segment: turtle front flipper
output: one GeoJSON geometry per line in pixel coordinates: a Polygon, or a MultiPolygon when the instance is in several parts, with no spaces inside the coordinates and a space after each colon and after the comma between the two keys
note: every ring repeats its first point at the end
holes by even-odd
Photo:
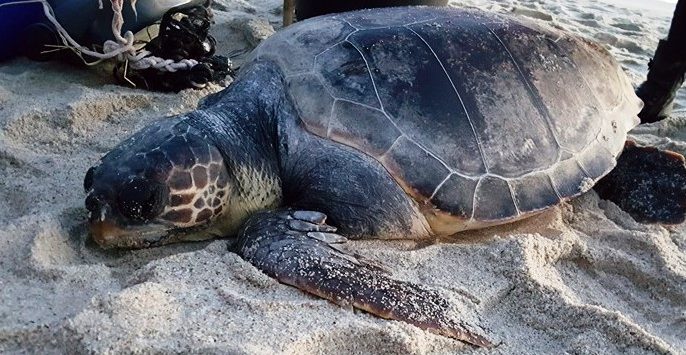
{"type": "Polygon", "coordinates": [[[326,215],[318,212],[285,210],[258,213],[249,219],[240,233],[236,250],[242,257],[267,274],[285,283],[343,306],[352,306],[384,318],[404,321],[426,330],[463,341],[477,346],[488,347],[493,346],[486,338],[470,331],[460,321],[450,317],[451,304],[436,291],[413,283],[396,280],[388,276],[387,272],[356,256],[342,251],[333,245],[347,241],[335,232],[335,228],[325,224],[326,215]]]}
{"type": "Polygon", "coordinates": [[[601,198],[612,201],[638,221],[646,223],[678,224],[683,222],[686,218],[686,168],[684,156],[674,152],[661,150],[653,147],[640,147],[631,141],[627,141],[625,148],[618,160],[617,165],[609,174],[599,181],[595,188],[601,198]]]}

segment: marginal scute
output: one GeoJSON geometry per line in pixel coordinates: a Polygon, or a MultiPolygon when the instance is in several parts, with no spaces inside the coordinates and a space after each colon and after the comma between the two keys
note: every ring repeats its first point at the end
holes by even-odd
{"type": "Polygon", "coordinates": [[[615,159],[624,149],[624,145],[626,141],[626,132],[632,129],[635,125],[630,119],[632,114],[637,125],[638,123],[638,116],[631,111],[625,108],[617,110],[607,119],[602,122],[600,133],[596,139],[595,144],[590,144],[589,150],[597,154],[597,150],[604,149],[604,153],[613,153],[611,154],[615,159]],[[594,146],[597,148],[590,148],[594,146]]]}
{"type": "Polygon", "coordinates": [[[590,177],[587,176],[580,167],[576,159],[569,159],[558,164],[558,167],[549,173],[555,187],[561,196],[566,197],[570,197],[578,195],[586,191],[591,188],[592,184],[584,184],[584,180],[590,180],[590,177]]]}
{"type": "Polygon", "coordinates": [[[507,219],[517,215],[517,209],[511,195],[510,189],[506,180],[491,176],[486,176],[480,180],[475,193],[474,219],[482,221],[495,221],[507,219]]]}
{"type": "Polygon", "coordinates": [[[592,147],[582,154],[578,154],[578,162],[587,176],[595,180],[599,179],[609,172],[616,164],[616,160],[612,158],[612,156],[608,154],[599,154],[599,150],[607,149],[598,145],[595,142],[592,147]]]}
{"type": "Polygon", "coordinates": [[[437,191],[431,201],[439,209],[447,212],[454,216],[466,219],[471,218],[473,210],[473,199],[478,180],[474,179],[468,179],[455,174],[452,174],[442,186],[437,191]]]}
{"type": "Polygon", "coordinates": [[[510,182],[517,205],[521,211],[535,211],[543,209],[561,202],[555,191],[550,178],[545,172],[531,174],[518,179],[515,179],[510,182]]]}
{"type": "Polygon", "coordinates": [[[443,180],[449,175],[450,171],[435,158],[430,155],[423,149],[407,139],[406,137],[401,137],[385,155],[379,159],[382,163],[397,180],[406,184],[411,189],[410,194],[417,199],[422,200],[427,200],[443,180]]]}
{"type": "Polygon", "coordinates": [[[329,126],[329,137],[336,141],[344,143],[359,149],[377,157],[390,149],[392,145],[401,134],[381,111],[375,110],[353,103],[345,101],[337,101],[335,105],[329,126]]]}

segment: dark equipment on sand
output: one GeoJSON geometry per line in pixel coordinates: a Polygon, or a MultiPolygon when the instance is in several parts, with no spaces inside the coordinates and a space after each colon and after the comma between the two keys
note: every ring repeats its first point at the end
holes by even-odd
{"type": "Polygon", "coordinates": [[[232,73],[229,58],[214,55],[216,42],[209,33],[212,14],[210,8],[212,0],[105,0],[101,7],[97,0],[0,0],[0,33],[10,38],[6,45],[11,48],[0,48],[0,61],[22,55],[35,60],[59,60],[82,65],[85,63],[91,65],[110,60],[116,61],[114,75],[121,84],[158,91],[177,91],[188,88],[200,88],[211,82],[219,82],[232,73]],[[161,19],[159,30],[150,29],[161,19]],[[135,32],[146,31],[136,38],[135,32]]]}
{"type": "Polygon", "coordinates": [[[145,49],[151,52],[152,56],[163,58],[177,62],[185,60],[194,60],[198,63],[189,69],[173,71],[161,71],[153,67],[140,70],[127,70],[126,63],[118,63],[114,70],[114,75],[122,85],[128,85],[154,91],[175,92],[188,88],[201,88],[211,82],[217,82],[234,73],[230,65],[230,60],[223,56],[215,55],[216,40],[209,33],[211,21],[211,13],[209,8],[205,6],[197,6],[188,8],[175,8],[168,11],[162,18],[159,29],[159,35],[146,44],[145,49]]]}

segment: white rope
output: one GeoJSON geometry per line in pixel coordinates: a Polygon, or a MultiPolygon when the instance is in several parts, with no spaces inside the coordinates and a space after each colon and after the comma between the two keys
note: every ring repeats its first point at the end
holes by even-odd
{"type": "MultiPolygon", "coordinates": [[[[178,62],[168,59],[152,56],[150,51],[135,48],[135,36],[131,31],[127,31],[122,35],[121,31],[124,23],[122,12],[124,0],[110,0],[112,5],[113,17],[111,26],[115,41],[107,40],[103,45],[103,53],[94,51],[77,43],[68,33],[56,18],[53,10],[47,0],[18,0],[5,3],[0,6],[15,5],[33,3],[38,3],[42,4],[45,15],[54,26],[66,47],[74,51],[88,65],[98,64],[104,60],[113,58],[121,62],[129,62],[130,68],[138,70],[152,68],[162,71],[175,72],[179,70],[187,70],[198,64],[197,60],[189,59],[183,59],[178,62]],[[83,54],[99,59],[90,63],[83,58],[83,54]]],[[[135,5],[137,0],[130,0],[136,16],[137,16],[135,5]]],[[[103,8],[102,0],[99,0],[99,9],[103,8]]]]}

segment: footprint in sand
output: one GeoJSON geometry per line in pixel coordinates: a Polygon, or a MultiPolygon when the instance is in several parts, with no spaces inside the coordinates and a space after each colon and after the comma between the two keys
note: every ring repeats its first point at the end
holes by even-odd
{"type": "Polygon", "coordinates": [[[644,31],[644,27],[639,24],[635,23],[628,23],[616,22],[612,24],[611,25],[611,26],[627,31],[635,32],[639,32],[644,31]]]}
{"type": "Polygon", "coordinates": [[[120,138],[113,135],[102,137],[102,133],[111,131],[116,133],[116,127],[122,124],[121,120],[136,122],[134,111],[152,106],[153,99],[149,96],[140,94],[128,95],[111,95],[105,94],[95,98],[83,97],[68,105],[49,108],[38,108],[22,113],[6,125],[5,130],[6,137],[13,143],[39,153],[67,153],[90,148],[99,152],[108,151],[120,138]]]}
{"type": "Polygon", "coordinates": [[[553,16],[550,14],[546,13],[533,9],[526,8],[520,7],[516,7],[512,9],[512,13],[537,19],[545,21],[553,21],[553,16]]]}

